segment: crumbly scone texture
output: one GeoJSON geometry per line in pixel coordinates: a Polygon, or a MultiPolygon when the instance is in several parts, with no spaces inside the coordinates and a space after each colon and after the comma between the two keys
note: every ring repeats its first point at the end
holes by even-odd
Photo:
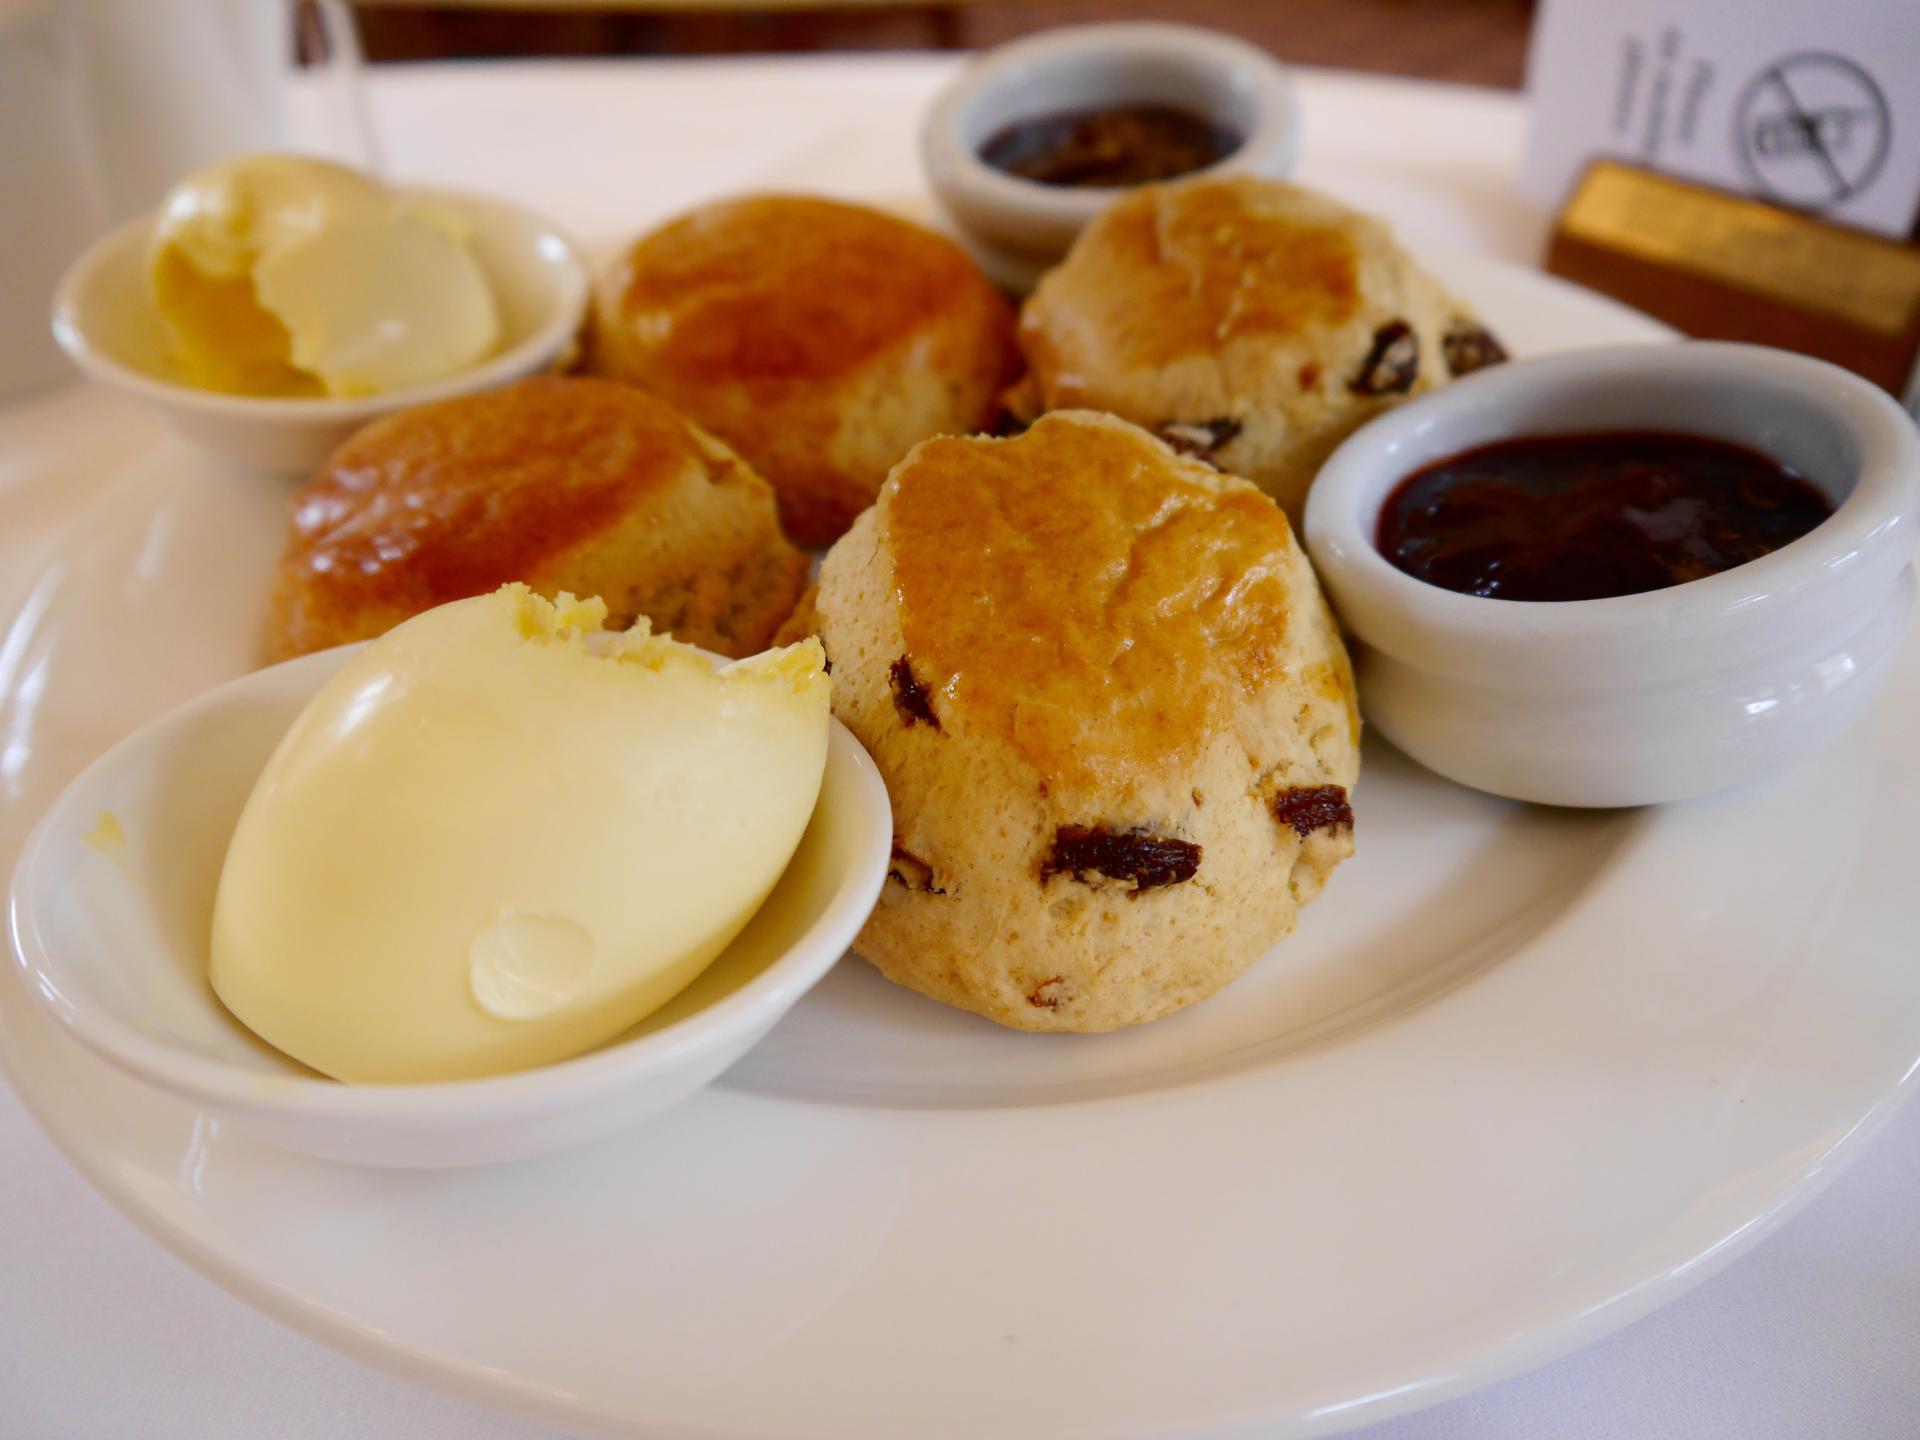
{"type": "Polygon", "coordinates": [[[1259,489],[1176,453],[1143,430],[1107,415],[1067,411],[1042,417],[1020,438],[931,439],[897,465],[874,504],[824,559],[812,620],[831,663],[834,711],[870,751],[890,790],[896,834],[892,873],[855,948],[895,982],[1010,1026],[1037,1031],[1106,1031],[1158,1018],[1213,994],[1281,939],[1354,843],[1348,793],[1357,777],[1359,725],[1351,670],[1334,621],[1284,515],[1259,489]]]}
{"type": "Polygon", "coordinates": [[[919,441],[940,434],[968,434],[988,426],[998,411],[998,394],[1018,365],[1011,308],[957,244],[922,227],[871,209],[812,198],[768,195],[708,204],[638,239],[605,276],[597,292],[589,366],[597,373],[655,393],[733,446],[775,487],[786,532],[800,544],[824,548],[869,504],[891,466],[919,441]]]}
{"type": "Polygon", "coordinates": [[[765,649],[806,584],[807,558],[781,534],[772,490],[730,449],[658,401],[630,387],[592,378],[541,378],[396,413],[359,430],[297,493],[270,607],[270,654],[275,660],[376,636],[423,610],[520,580],[550,598],[562,591],[605,599],[615,629],[646,615],[656,631],[732,657],[765,649]]]}
{"type": "Polygon", "coordinates": [[[818,635],[817,600],[819,587],[815,584],[808,586],[798,599],[792,611],[777,630],[773,643],[782,646],[793,644],[806,637],[818,635]]]}
{"type": "Polygon", "coordinates": [[[1254,176],[1140,186],[1100,213],[1024,304],[1018,332],[1030,371],[1006,402],[1018,416],[1077,406],[1110,411],[1159,434],[1176,448],[1261,485],[1298,524],[1312,477],[1337,445],[1366,420],[1398,402],[1505,356],[1473,314],[1408,257],[1385,224],[1299,186],[1254,176]]]}

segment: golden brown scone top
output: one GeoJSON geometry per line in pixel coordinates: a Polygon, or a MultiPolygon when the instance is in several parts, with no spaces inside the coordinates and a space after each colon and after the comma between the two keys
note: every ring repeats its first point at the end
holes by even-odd
{"type": "Polygon", "coordinates": [[[486,591],[539,572],[544,562],[612,525],[646,495],[710,459],[690,425],[667,406],[628,386],[590,378],[535,378],[495,390],[416,407],[375,421],[350,438],[296,496],[283,571],[324,577],[333,606],[417,610],[486,591]]]}
{"type": "Polygon", "coordinates": [[[1062,269],[1049,273],[1023,312],[1019,337],[1037,378],[1056,407],[1076,404],[1075,372],[1082,366],[1081,345],[1099,346],[1101,369],[1158,367],[1187,357],[1217,353],[1238,339],[1285,336],[1344,323],[1360,308],[1359,255],[1353,213],[1296,186],[1250,176],[1141,186],[1104,209],[1075,242],[1070,283],[1062,269]],[[1057,308],[1054,293],[1072,285],[1072,317],[1057,308]]]}
{"type": "Polygon", "coordinates": [[[960,247],[936,233],[872,209],[809,197],[767,195],[709,204],[653,231],[630,247],[612,276],[613,319],[647,338],[655,369],[679,386],[734,382],[777,387],[828,380],[848,374],[989,285],[960,247]]]}
{"type": "Polygon", "coordinates": [[[1305,569],[1283,513],[1253,486],[1177,457],[1149,434],[1108,416],[1058,411],[1008,440],[941,438],[924,443],[895,470],[882,497],[910,673],[893,681],[919,687],[942,715],[993,727],[1050,783],[1125,793],[1142,772],[1162,774],[1191,762],[1249,693],[1279,676],[1295,576],[1305,569]]]}

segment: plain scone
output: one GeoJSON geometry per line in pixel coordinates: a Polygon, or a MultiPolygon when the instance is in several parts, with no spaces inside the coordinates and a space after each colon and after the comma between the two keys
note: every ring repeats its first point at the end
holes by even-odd
{"type": "Polygon", "coordinates": [[[957,244],[926,229],[867,208],[804,197],[758,196],[711,204],[674,220],[636,241],[605,278],[597,296],[590,364],[596,372],[655,393],[733,446],[775,487],[786,532],[802,546],[828,546],[867,507],[891,466],[923,438],[983,429],[997,416],[999,393],[1018,367],[1011,309],[957,244]]]}
{"type": "Polygon", "coordinates": [[[738,456],[665,405],[627,386],[590,378],[542,378],[395,413],[356,432],[294,497],[291,528],[271,600],[270,654],[277,659],[373,637],[432,607],[522,581],[549,599],[564,591],[605,600],[614,629],[646,615],[656,631],[735,658],[763,650],[803,590],[808,562],[780,533],[772,490],[738,456]]]}
{"type": "Polygon", "coordinates": [[[1137,427],[1106,415],[1070,411],[1043,417],[1018,439],[936,438],[914,449],[823,563],[813,617],[831,663],[834,713],[865,745],[885,777],[895,813],[895,860],[880,901],[854,947],[891,979],[942,1001],[1028,1031],[1105,1031],[1158,1018],[1214,994],[1283,937],[1354,843],[1348,791],[1357,776],[1359,728],[1351,670],[1333,619],[1283,513],[1254,486],[1185,458],[1137,427]]]}
{"type": "Polygon", "coordinates": [[[1471,313],[1407,256],[1384,224],[1300,186],[1252,176],[1140,186],[1101,212],[1026,302],[1018,330],[1030,372],[1008,401],[1018,416],[1076,407],[1106,410],[1152,430],[1177,448],[1260,484],[1298,522],[1313,475],[1345,436],[1385,407],[1504,357],[1505,352],[1471,313]]]}

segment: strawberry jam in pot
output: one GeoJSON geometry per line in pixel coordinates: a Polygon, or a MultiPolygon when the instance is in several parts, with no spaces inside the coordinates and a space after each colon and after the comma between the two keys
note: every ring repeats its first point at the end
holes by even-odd
{"type": "Polygon", "coordinates": [[[1383,504],[1376,536],[1379,550],[1396,568],[1438,587],[1474,595],[1529,602],[1609,598],[1661,589],[1734,568],[1801,538],[1833,513],[1833,502],[1806,479],[1759,452],[1720,440],[1663,431],[1526,437],[1486,445],[1427,465],[1400,482],[1383,504]]]}
{"type": "Polygon", "coordinates": [[[1110,188],[1170,179],[1204,169],[1239,147],[1242,138],[1203,116],[1177,107],[1157,104],[1136,104],[1044,114],[1010,124],[987,139],[980,152],[985,163],[1008,174],[1052,186],[1110,188]]]}

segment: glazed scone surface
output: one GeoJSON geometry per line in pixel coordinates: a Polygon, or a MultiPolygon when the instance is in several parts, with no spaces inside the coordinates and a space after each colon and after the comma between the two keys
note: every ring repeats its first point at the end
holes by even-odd
{"type": "Polygon", "coordinates": [[[636,242],[604,280],[596,305],[593,365],[598,372],[654,392],[732,445],[775,485],[786,530],[800,544],[826,546],[868,505],[891,465],[922,438],[981,429],[995,415],[998,394],[1015,363],[1010,308],[957,245],[929,230],[871,209],[808,197],[758,196],[709,205],[668,223],[636,242]]]}
{"type": "MultiPolygon", "coordinates": [[[[1181,475],[1131,433],[1063,418],[1018,445],[928,444],[906,466],[890,496],[888,530],[905,652],[944,702],[1015,751],[1069,805],[1150,793],[1177,780],[1243,697],[1276,676],[1291,594],[1283,560],[1291,540],[1285,516],[1251,487],[1223,487],[1213,476],[1181,475]]],[[[1163,810],[1175,795],[1153,794],[1150,802],[1163,810]]]]}
{"type": "Polygon", "coordinates": [[[917,447],[823,564],[814,618],[833,667],[835,712],[872,752],[893,797],[896,832],[895,870],[856,948],[891,978],[939,999],[1024,1029],[1100,1031],[1156,1018],[1214,993],[1281,938],[1353,843],[1347,795],[1358,770],[1358,722],[1348,661],[1311,571],[1279,509],[1252,486],[1180,456],[1138,428],[1104,415],[1047,415],[1017,440],[935,439],[917,447]]]}
{"type": "Polygon", "coordinates": [[[595,379],[542,379],[398,412],[361,429],[297,494],[272,602],[271,650],[276,659],[372,637],[431,607],[521,580],[548,597],[564,591],[604,598],[617,628],[644,614],[659,632],[736,657],[763,650],[803,589],[807,561],[779,532],[771,491],[738,456],[658,401],[626,386],[595,379]]]}
{"type": "Polygon", "coordinates": [[[1502,356],[1496,341],[1400,248],[1385,225],[1309,190],[1280,181],[1240,177],[1139,187],[1096,216],[1061,265],[1047,274],[1022,311],[1019,334],[1031,369],[1015,403],[1029,413],[1080,406],[1108,410],[1154,431],[1178,448],[1259,483],[1297,520],[1313,474],[1340,441],[1379,410],[1502,356]]]}

